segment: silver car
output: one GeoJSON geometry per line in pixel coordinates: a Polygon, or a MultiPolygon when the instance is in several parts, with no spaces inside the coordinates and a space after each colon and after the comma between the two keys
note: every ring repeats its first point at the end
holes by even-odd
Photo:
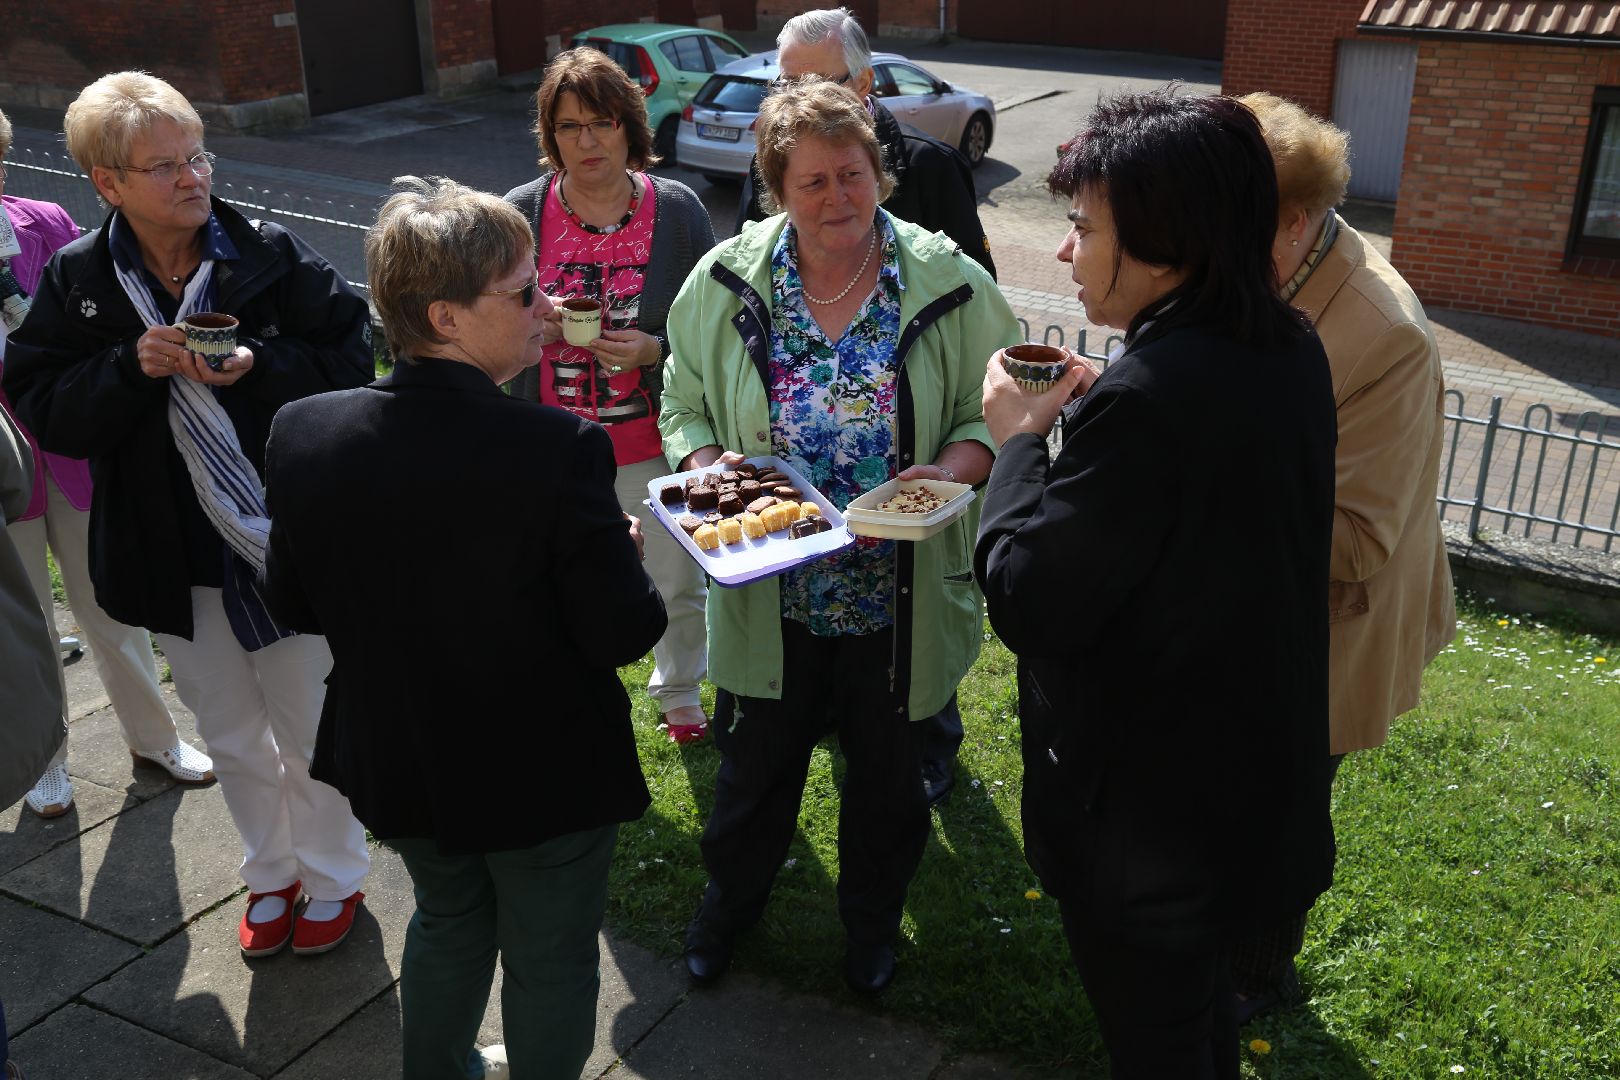
{"type": "MultiPolygon", "coordinates": [[[[676,155],[679,166],[701,172],[710,182],[735,182],[747,174],[755,153],[753,127],[761,102],[780,73],[775,50],[748,56],[716,70],[683,113],[676,140],[676,155]]],[[[984,159],[993,139],[996,113],[991,99],[979,93],[947,83],[912,61],[891,52],[873,54],[875,78],[873,93],[902,124],[910,125],[961,150],[975,167],[984,159]]]]}

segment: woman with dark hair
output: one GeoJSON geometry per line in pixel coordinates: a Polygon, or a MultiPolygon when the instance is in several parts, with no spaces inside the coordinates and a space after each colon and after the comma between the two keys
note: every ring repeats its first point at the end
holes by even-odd
{"type": "MultiPolygon", "coordinates": [[[[505,196],[528,220],[535,243],[540,289],[553,301],[581,297],[605,303],[599,338],[580,346],[563,341],[559,308],[547,301],[543,359],[520,374],[509,387],[515,397],[558,407],[604,426],[612,440],[618,469],[615,486],[623,511],[637,513],[652,481],[667,472],[657,425],[669,342],[665,329],[671,303],[690,270],[715,243],[709,213],[687,185],[646,171],[658,163],[642,90],[606,53],[584,46],[554,58],[536,94],[536,131],[544,174],[505,196]]],[[[670,739],[683,744],[706,736],[707,719],[700,702],[700,687],[707,670],[704,574],[665,529],[647,531],[645,567],[667,605],[668,629],[653,649],[655,665],[648,687],[670,739]]]]}
{"type": "Polygon", "coordinates": [[[1156,92],[1101,103],[1049,179],[1051,190],[1071,198],[1071,229],[1056,254],[1070,266],[1089,320],[1127,331],[1117,358],[1100,377],[1074,358],[1056,388],[1040,395],[1020,389],[994,357],[986,373],[983,409],[999,453],[988,483],[975,564],[994,628],[1017,655],[1025,764],[1023,815],[1027,859],[1060,905],[1066,934],[1117,1077],[1238,1077],[1238,1043],[1226,954],[1235,935],[1306,909],[1332,879],[1333,843],[1321,763],[1327,749],[1327,565],[1333,513],[1335,419],[1325,354],[1307,322],[1279,299],[1270,260],[1278,197],[1272,162],[1253,114],[1232,99],[1156,92]],[[1082,390],[1055,461],[1045,441],[1064,401],[1082,390]],[[1056,611],[1052,581],[1064,583],[1056,611]]]}

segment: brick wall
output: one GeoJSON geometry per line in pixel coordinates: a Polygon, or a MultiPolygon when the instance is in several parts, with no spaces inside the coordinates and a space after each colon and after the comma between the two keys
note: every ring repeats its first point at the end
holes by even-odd
{"type": "Polygon", "coordinates": [[[1566,266],[1565,253],[1588,133],[1595,85],[1620,86],[1620,55],[1611,50],[1481,41],[1431,39],[1421,42],[1391,259],[1425,303],[1620,336],[1620,260],[1584,259],[1566,266]]]}
{"type": "Polygon", "coordinates": [[[1223,93],[1238,94],[1264,90],[1293,100],[1319,116],[1331,116],[1338,40],[1356,37],[1355,25],[1365,4],[1361,0],[1228,0],[1223,71],[1223,93]]]}
{"type": "Polygon", "coordinates": [[[86,85],[107,72],[137,67],[170,81],[196,104],[237,102],[302,91],[302,70],[298,62],[297,28],[274,28],[272,14],[292,10],[292,0],[206,0],[200,5],[173,3],[128,4],[111,0],[88,0],[82,3],[33,3],[8,5],[4,34],[0,36],[0,83],[27,90],[40,104],[67,104],[86,85]]]}
{"type": "MultiPolygon", "coordinates": [[[[878,0],[878,25],[887,32],[891,29],[901,31],[938,32],[940,20],[938,0],[878,0]]],[[[957,28],[958,0],[947,0],[945,18],[946,32],[954,32],[957,28]]]]}
{"type": "Polygon", "coordinates": [[[592,27],[617,23],[634,23],[648,17],[656,17],[656,0],[596,0],[586,5],[573,0],[540,0],[547,34],[559,34],[562,45],[566,48],[573,34],[592,27]]]}
{"type": "Polygon", "coordinates": [[[489,0],[430,0],[434,65],[441,70],[492,59],[495,55],[494,24],[489,0]]]}

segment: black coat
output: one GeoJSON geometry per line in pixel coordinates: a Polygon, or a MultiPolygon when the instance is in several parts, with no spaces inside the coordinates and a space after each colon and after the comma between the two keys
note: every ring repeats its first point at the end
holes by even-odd
{"type": "MultiPolygon", "coordinates": [[[[168,420],[168,379],[152,379],[141,373],[134,346],[146,327],[116,278],[105,225],[61,249],[49,263],[25,323],[8,342],[3,386],[19,417],[47,451],[90,460],[94,482],[89,561],[97,602],[110,616],[126,624],[191,638],[191,585],[221,583],[223,552],[214,581],[198,580],[187,560],[188,528],[200,516],[185,463],[174,446],[168,420]]],[[[368,305],[322,257],[287,230],[271,222],[251,222],[217,198],[211,207],[241,257],[215,266],[216,309],[240,319],[239,342],[254,351],[254,367],[235,384],[217,389],[217,398],[233,423],[244,453],[262,477],[264,445],[275,413],[284,403],[313,394],[362,385],[374,377],[368,305]]]]}
{"type": "Polygon", "coordinates": [[[615,496],[613,446],[602,427],[558,410],[506,397],[477,367],[427,358],[363,388],[294,402],[277,415],[267,454],[272,529],[262,590],[275,616],[293,629],[325,635],[334,656],[310,774],[346,794],[357,816],[378,838],[433,837],[446,854],[524,848],[565,833],[640,817],[650,800],[637,760],[627,696],[614,668],[646,655],[667,626],[662,600],[644,572],[615,496]]]}
{"type": "Polygon", "coordinates": [[[1060,455],[1050,465],[1044,439],[1017,435],[1001,448],[988,483],[975,562],[993,627],[1018,658],[1024,765],[1023,813],[1026,855],[1050,893],[1081,908],[1087,928],[1140,945],[1204,947],[1228,935],[1304,912],[1331,881],[1334,853],[1327,789],[1327,571],[1333,512],[1335,415],[1327,361],[1314,333],[1280,349],[1258,352],[1195,327],[1149,331],[1100,377],[1073,417],[1060,455]]]}
{"type": "MultiPolygon", "coordinates": [[[[894,216],[934,232],[943,232],[995,279],[997,272],[990,254],[989,242],[978,214],[972,166],[959,150],[910,126],[901,124],[885,106],[874,98],[874,123],[886,166],[896,180],[895,189],[882,207],[894,216]]],[[[751,167],[742,192],[735,231],[740,233],[746,222],[765,218],[751,167]]]]}

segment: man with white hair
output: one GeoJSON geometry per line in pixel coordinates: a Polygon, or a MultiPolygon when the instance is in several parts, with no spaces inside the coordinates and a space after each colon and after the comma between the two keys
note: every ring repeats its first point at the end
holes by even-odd
{"type": "MultiPolygon", "coordinates": [[[[848,87],[865,102],[884,152],[885,164],[896,180],[893,194],[881,205],[892,215],[949,236],[994,277],[996,272],[978,212],[971,166],[958,149],[908,126],[902,126],[884,105],[871,95],[876,79],[868,36],[847,7],[810,10],[787,20],[776,38],[782,79],[820,76],[848,87]]],[[[760,205],[751,168],[740,202],[736,231],[740,232],[746,223],[766,216],[760,205]]]]}

